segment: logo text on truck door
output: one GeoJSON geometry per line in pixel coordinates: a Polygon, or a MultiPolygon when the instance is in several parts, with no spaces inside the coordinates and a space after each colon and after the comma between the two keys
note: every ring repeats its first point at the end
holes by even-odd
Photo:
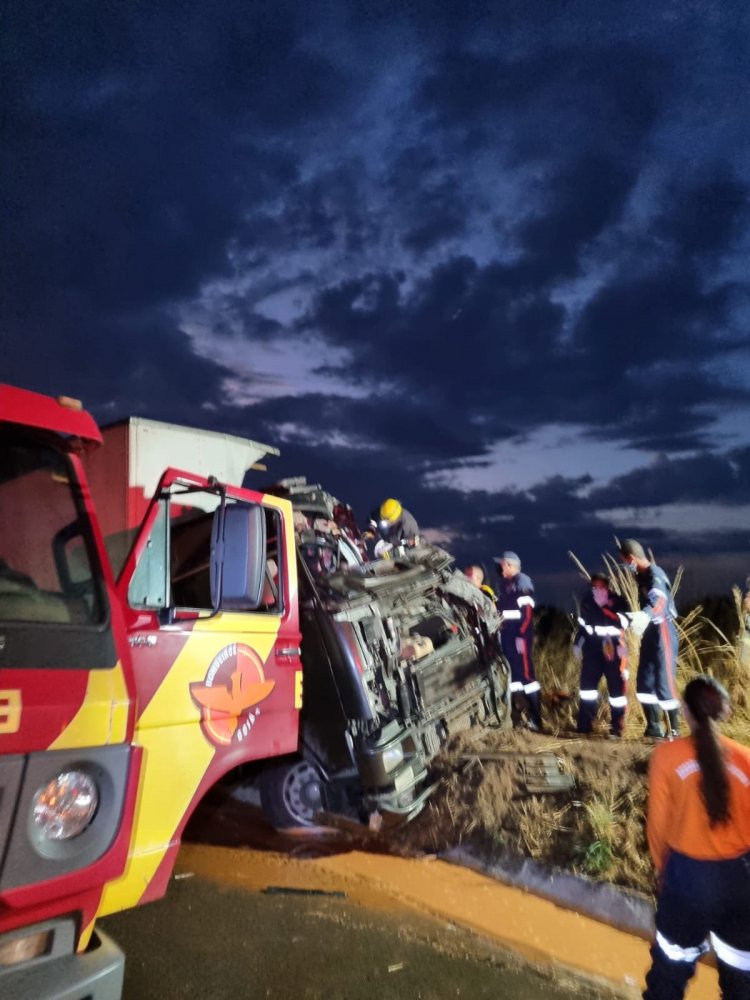
{"type": "Polygon", "coordinates": [[[204,682],[190,684],[191,696],[201,709],[201,724],[204,734],[211,743],[218,746],[228,745],[233,741],[242,741],[248,736],[260,711],[258,704],[269,696],[276,682],[265,678],[262,661],[256,652],[246,644],[232,643],[221,650],[214,658],[209,666],[204,682]]]}

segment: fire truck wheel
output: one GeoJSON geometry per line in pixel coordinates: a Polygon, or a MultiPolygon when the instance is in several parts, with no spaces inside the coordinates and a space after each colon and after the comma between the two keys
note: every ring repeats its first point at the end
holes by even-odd
{"type": "Polygon", "coordinates": [[[318,769],[308,761],[301,759],[290,763],[278,764],[265,769],[260,776],[260,797],[263,810],[268,820],[278,829],[314,825],[315,816],[323,808],[322,791],[322,777],[318,769]]]}

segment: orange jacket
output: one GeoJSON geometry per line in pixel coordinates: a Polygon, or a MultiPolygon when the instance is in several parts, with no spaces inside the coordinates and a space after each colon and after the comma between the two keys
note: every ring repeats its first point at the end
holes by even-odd
{"type": "Polygon", "coordinates": [[[669,851],[673,850],[699,860],[717,860],[737,857],[750,850],[750,749],[721,735],[729,772],[731,817],[727,823],[711,828],[707,811],[701,795],[701,776],[696,757],[692,737],[685,737],[659,745],[652,755],[649,771],[649,794],[647,832],[650,852],[657,871],[663,870],[669,851]]]}

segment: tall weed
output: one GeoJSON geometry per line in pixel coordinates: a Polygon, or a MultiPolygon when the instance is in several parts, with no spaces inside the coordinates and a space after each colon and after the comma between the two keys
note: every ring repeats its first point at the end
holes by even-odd
{"type": "MultiPolygon", "coordinates": [[[[693,606],[677,620],[679,647],[677,666],[677,686],[680,691],[691,678],[699,674],[711,674],[728,689],[734,711],[723,730],[732,737],[750,746],[750,660],[746,635],[743,596],[738,588],[733,588],[731,603],[721,602],[723,629],[706,613],[702,604],[693,606]]],[[[555,731],[575,730],[580,682],[580,666],[572,653],[572,644],[577,625],[574,617],[558,614],[554,627],[539,628],[536,652],[537,675],[545,695],[548,725],[555,731]]],[[[643,715],[635,694],[640,639],[628,629],[625,634],[629,663],[628,704],[624,733],[626,739],[640,738],[643,730],[643,715]]],[[[609,554],[603,554],[603,563],[613,591],[623,598],[632,612],[640,608],[636,578],[621,562],[609,554]]],[[[602,682],[596,729],[606,731],[609,713],[605,686],[602,682]]],[[[586,582],[592,574],[571,551],[570,556],[586,582]]],[[[672,592],[678,595],[683,573],[680,566],[675,575],[672,592]]],[[[551,619],[554,613],[549,609],[542,609],[539,622],[551,619]]],[[[718,605],[715,600],[711,602],[712,613],[718,605]]]]}

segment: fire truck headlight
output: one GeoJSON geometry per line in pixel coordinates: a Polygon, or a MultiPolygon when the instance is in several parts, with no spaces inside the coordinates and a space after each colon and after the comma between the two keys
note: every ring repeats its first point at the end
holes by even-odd
{"type": "Polygon", "coordinates": [[[82,770],[72,770],[62,772],[35,793],[32,805],[34,824],[45,839],[55,841],[64,841],[77,837],[88,827],[96,812],[99,800],[99,794],[94,780],[82,770]]]}

